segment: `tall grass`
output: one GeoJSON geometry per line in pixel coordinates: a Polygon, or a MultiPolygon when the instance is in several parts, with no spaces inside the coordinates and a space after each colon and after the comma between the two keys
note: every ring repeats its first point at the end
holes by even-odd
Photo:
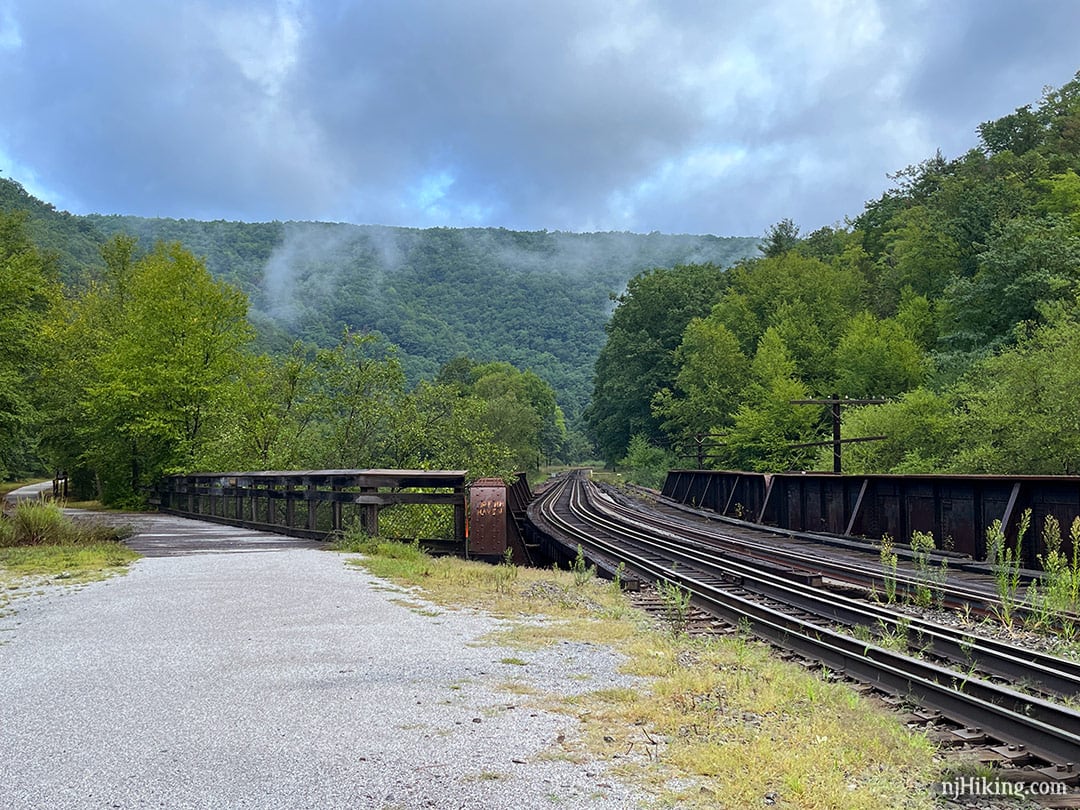
{"type": "Polygon", "coordinates": [[[0,515],[0,568],[17,575],[36,574],[60,575],[64,577],[97,578],[107,571],[127,564],[140,556],[119,541],[131,533],[130,529],[91,523],[74,522],[53,502],[26,500],[20,502],[10,514],[0,515]]]}
{"type": "Polygon", "coordinates": [[[1023,538],[1030,526],[1032,510],[1027,508],[1021,515],[1018,524],[1015,548],[1008,546],[1004,529],[1000,520],[996,520],[986,529],[987,547],[987,560],[993,567],[997,590],[1001,606],[994,610],[1004,625],[1011,626],[1014,612],[1017,602],[1017,593],[1019,588],[1023,538]]]}
{"type": "Polygon", "coordinates": [[[1070,531],[1072,550],[1071,558],[1062,551],[1062,535],[1060,523],[1053,515],[1046,515],[1042,535],[1045,554],[1037,555],[1044,572],[1039,582],[1030,584],[1028,598],[1035,612],[1035,624],[1047,630],[1055,630],[1066,639],[1073,639],[1077,633],[1077,628],[1067,614],[1080,613],[1080,516],[1073,521],[1070,531]]]}
{"type": "Polygon", "coordinates": [[[894,550],[894,544],[891,535],[885,533],[880,540],[879,554],[883,572],[883,581],[885,592],[886,602],[891,604],[897,600],[897,579],[898,557],[894,550]]]}
{"type": "Polygon", "coordinates": [[[916,575],[916,584],[913,600],[916,605],[925,608],[930,608],[935,601],[940,605],[944,600],[943,589],[948,577],[948,561],[946,557],[942,557],[937,567],[933,566],[930,559],[931,553],[936,547],[935,540],[932,533],[916,531],[912,535],[910,546],[916,575]]]}
{"type": "Polygon", "coordinates": [[[0,520],[0,547],[12,547],[54,545],[71,545],[117,541],[128,535],[129,531],[99,524],[82,524],[71,521],[55,503],[30,499],[19,502],[11,514],[0,520]]]}

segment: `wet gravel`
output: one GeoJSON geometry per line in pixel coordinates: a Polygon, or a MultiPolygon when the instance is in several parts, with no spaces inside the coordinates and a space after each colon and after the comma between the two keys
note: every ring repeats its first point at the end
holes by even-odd
{"type": "Polygon", "coordinates": [[[509,682],[564,693],[622,684],[617,657],[604,647],[565,643],[527,654],[482,641],[500,623],[481,615],[408,606],[396,590],[345,564],[340,555],[306,548],[286,548],[240,529],[214,528],[177,518],[146,517],[139,526],[155,556],[138,561],[127,575],[75,589],[53,589],[12,602],[0,628],[0,808],[248,807],[253,808],[623,808],[641,806],[646,800],[595,763],[576,764],[561,756],[560,740],[573,738],[577,721],[542,709],[504,688],[509,682]]]}

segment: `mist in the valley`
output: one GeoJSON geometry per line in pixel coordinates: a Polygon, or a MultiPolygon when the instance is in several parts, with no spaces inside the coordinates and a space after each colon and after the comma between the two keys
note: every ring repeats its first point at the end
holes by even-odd
{"type": "Polygon", "coordinates": [[[554,385],[567,414],[580,413],[588,400],[594,363],[605,338],[604,326],[630,278],[647,269],[694,263],[711,263],[724,267],[756,252],[758,239],[614,232],[581,233],[492,229],[426,229],[318,223],[285,223],[280,242],[265,263],[253,304],[282,333],[324,345],[339,338],[344,330],[374,334],[395,345],[407,376],[413,382],[433,376],[444,363],[461,354],[480,362],[505,360],[523,369],[531,368],[554,385]]]}
{"type": "Polygon", "coordinates": [[[285,223],[281,244],[276,247],[263,269],[260,287],[260,309],[284,326],[295,326],[297,317],[313,304],[333,299],[342,288],[360,286],[374,302],[381,298],[384,284],[392,284],[393,275],[406,264],[416,273],[438,276],[440,258],[421,249],[432,237],[452,234],[455,258],[511,278],[524,274],[556,274],[567,277],[567,284],[587,280],[608,285],[612,294],[620,294],[631,276],[650,268],[687,264],[712,263],[725,266],[749,253],[744,240],[696,235],[637,234],[626,232],[577,233],[555,231],[519,232],[500,229],[425,229],[304,222],[285,223]]]}

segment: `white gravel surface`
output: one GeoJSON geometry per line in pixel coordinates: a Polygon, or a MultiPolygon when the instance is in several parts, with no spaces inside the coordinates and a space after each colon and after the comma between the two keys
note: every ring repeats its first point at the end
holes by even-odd
{"type": "Polygon", "coordinates": [[[215,550],[206,525],[176,518],[147,517],[141,526],[162,556],[140,559],[127,575],[73,590],[48,587],[44,595],[16,599],[0,622],[0,807],[7,808],[538,808],[624,808],[644,805],[644,797],[604,772],[603,764],[575,764],[557,757],[559,734],[574,736],[576,720],[531,707],[500,686],[509,681],[587,690],[624,682],[612,652],[592,645],[566,644],[527,654],[479,642],[500,623],[465,611],[426,614],[398,603],[402,596],[330,552],[301,548],[284,550],[244,531],[213,526],[223,543],[215,550]],[[160,536],[168,534],[176,555],[169,556],[160,536]],[[510,657],[524,659],[526,666],[499,662],[510,657]],[[196,540],[185,550],[186,528],[196,540]]]}

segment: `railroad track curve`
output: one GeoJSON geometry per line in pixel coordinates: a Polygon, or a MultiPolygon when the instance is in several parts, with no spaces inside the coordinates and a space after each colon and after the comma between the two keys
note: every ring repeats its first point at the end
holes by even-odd
{"type": "Polygon", "coordinates": [[[702,550],[682,540],[680,527],[623,507],[576,471],[551,484],[529,507],[529,519],[540,532],[558,535],[566,547],[581,546],[586,557],[610,572],[621,563],[633,575],[651,581],[667,581],[687,590],[697,606],[781,648],[789,650],[886,693],[911,700],[964,727],[975,729],[1005,744],[1020,746],[1055,769],[1068,769],[1080,754],[1080,712],[1063,702],[1080,696],[1080,668],[1075,663],[1033,651],[1019,651],[1008,645],[913,617],[902,617],[884,607],[841,597],[761,566],[702,550]],[[852,635],[852,627],[898,626],[906,621],[905,634],[923,645],[921,655],[900,652],[852,635]],[[1019,683],[1042,694],[1029,694],[1012,685],[1019,683]]]}

